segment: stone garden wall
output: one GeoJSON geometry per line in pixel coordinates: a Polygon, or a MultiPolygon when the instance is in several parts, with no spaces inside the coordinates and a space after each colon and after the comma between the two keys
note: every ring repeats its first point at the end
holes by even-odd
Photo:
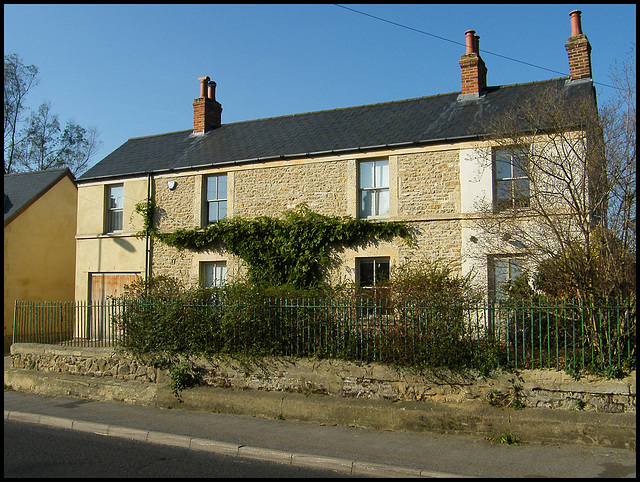
{"type": "MultiPolygon", "coordinates": [[[[286,391],[308,394],[314,393],[337,397],[347,397],[401,401],[428,401],[459,404],[478,402],[515,408],[536,407],[618,413],[636,411],[636,371],[623,379],[607,379],[593,375],[586,375],[577,380],[564,372],[552,370],[523,370],[516,373],[497,373],[490,377],[457,374],[444,370],[433,372],[420,372],[376,364],[364,364],[333,360],[317,360],[288,358],[249,360],[220,358],[212,360],[197,360],[193,372],[199,384],[241,390],[286,391]]],[[[168,377],[164,371],[145,365],[142,361],[110,348],[77,348],[30,344],[13,344],[12,349],[12,368],[53,372],[64,372],[83,376],[106,377],[160,383],[168,382],[168,377]]]]}

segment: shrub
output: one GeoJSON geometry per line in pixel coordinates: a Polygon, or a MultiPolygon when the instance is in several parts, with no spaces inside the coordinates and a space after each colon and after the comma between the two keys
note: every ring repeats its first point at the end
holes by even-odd
{"type": "MultiPolygon", "coordinates": [[[[476,299],[468,278],[454,276],[449,268],[436,263],[406,263],[393,271],[387,284],[377,289],[358,289],[352,285],[329,287],[299,288],[293,285],[270,286],[244,281],[235,282],[218,289],[185,288],[169,277],[160,277],[128,287],[125,297],[127,308],[117,322],[126,334],[123,344],[128,350],[140,355],[151,354],[169,365],[188,357],[224,354],[235,356],[282,356],[327,357],[418,366],[461,368],[479,366],[486,373],[498,364],[496,351],[488,345],[481,349],[471,331],[475,329],[468,317],[468,304],[476,299]]],[[[172,371],[177,376],[186,373],[183,366],[172,371]]]]}

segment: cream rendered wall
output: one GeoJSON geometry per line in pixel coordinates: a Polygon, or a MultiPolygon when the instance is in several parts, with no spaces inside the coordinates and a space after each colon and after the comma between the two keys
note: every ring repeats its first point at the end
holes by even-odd
{"type": "Polygon", "coordinates": [[[70,178],[65,176],[4,228],[4,339],[12,335],[14,301],[19,300],[50,301],[72,301],[74,296],[74,281],[76,212],[77,188],[70,178]]]}
{"type": "Polygon", "coordinates": [[[135,212],[135,204],[147,200],[147,189],[148,183],[146,177],[120,181],[124,186],[123,217],[123,231],[116,233],[105,233],[105,193],[106,185],[120,183],[116,181],[103,184],[99,183],[93,184],[79,185],[77,209],[78,223],[76,237],[76,252],[75,273],[76,279],[75,300],[87,300],[89,292],[89,281],[91,273],[103,272],[110,273],[137,273],[145,276],[146,247],[144,238],[137,239],[135,234],[143,229],[143,218],[135,212]]]}
{"type": "Polygon", "coordinates": [[[486,287],[488,282],[487,263],[487,254],[479,247],[484,245],[484,233],[476,227],[471,219],[479,212],[479,205],[490,205],[493,201],[493,180],[491,162],[491,148],[486,145],[459,150],[460,166],[461,206],[461,214],[467,218],[462,224],[461,234],[462,254],[462,275],[466,276],[471,273],[475,281],[478,285],[486,287]]]}
{"type": "MultiPolygon", "coordinates": [[[[523,245],[512,239],[504,239],[500,236],[490,237],[474,223],[474,218],[480,217],[480,212],[493,204],[492,148],[484,142],[459,150],[460,162],[461,211],[463,221],[461,231],[462,253],[462,271],[464,275],[472,273],[477,283],[485,288],[488,284],[487,254],[516,254],[522,251],[523,245]]],[[[547,212],[567,213],[566,187],[560,180],[566,175],[563,170],[568,169],[572,174],[575,186],[585,182],[578,152],[584,148],[584,134],[579,132],[565,134],[559,140],[544,135],[529,139],[537,165],[532,166],[531,176],[533,180],[531,184],[531,196],[543,203],[547,212]],[[552,176],[541,172],[541,166],[556,175],[552,176]],[[564,162],[555,162],[562,158],[564,162]]],[[[549,249],[553,248],[553,234],[545,231],[544,225],[532,219],[522,219],[519,229],[533,239],[549,241],[549,249]]],[[[530,257],[525,266],[533,269],[534,262],[530,257]]]]}
{"type": "Polygon", "coordinates": [[[462,272],[464,276],[471,274],[475,283],[480,287],[486,289],[488,285],[488,254],[498,254],[519,253],[518,249],[508,242],[492,237],[477,226],[474,219],[480,216],[480,212],[493,204],[492,148],[487,145],[477,145],[477,146],[460,150],[460,177],[462,214],[463,218],[461,232],[462,254],[462,272]],[[488,247],[491,247],[491,253],[487,252],[488,247]]]}

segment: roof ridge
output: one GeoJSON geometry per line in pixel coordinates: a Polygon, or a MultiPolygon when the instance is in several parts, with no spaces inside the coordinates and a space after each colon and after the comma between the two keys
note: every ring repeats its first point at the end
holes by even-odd
{"type": "MultiPolygon", "coordinates": [[[[252,119],[227,123],[223,123],[220,127],[264,121],[269,120],[290,118],[300,116],[325,113],[329,112],[346,111],[352,109],[365,108],[390,104],[397,104],[426,99],[435,98],[460,94],[462,91],[452,91],[454,92],[443,93],[404,99],[388,101],[344,107],[340,107],[332,109],[327,109],[275,116],[252,119]]],[[[555,81],[570,79],[568,76],[557,78],[526,82],[494,86],[487,86],[487,89],[500,89],[510,87],[538,84],[555,81]]],[[[191,132],[192,128],[170,132],[143,136],[130,137],[128,140],[136,140],[178,134],[191,132]]]]}
{"type": "Polygon", "coordinates": [[[554,81],[565,81],[570,79],[570,76],[564,76],[562,77],[554,78],[535,81],[524,82],[511,84],[492,86],[487,86],[487,89],[499,89],[507,87],[516,87],[537,84],[548,83],[554,81]]]}
{"type": "Polygon", "coordinates": [[[185,129],[187,130],[182,130],[163,133],[132,137],[128,139],[129,141],[134,140],[150,138],[156,137],[165,136],[187,132],[192,132],[193,129],[185,129]]]}
{"type": "Polygon", "coordinates": [[[27,171],[19,172],[5,173],[4,176],[10,176],[19,175],[30,174],[43,173],[56,172],[60,171],[61,172],[65,171],[69,169],[68,167],[64,167],[66,168],[47,169],[36,171],[27,171]]]}
{"type": "MultiPolygon", "coordinates": [[[[461,94],[461,91],[452,91],[454,92],[443,93],[397,100],[387,101],[375,103],[328,109],[291,114],[240,121],[222,125],[229,125],[241,123],[251,122],[281,118],[298,116],[318,113],[339,111],[367,107],[371,107],[388,104],[400,103],[433,98],[455,95],[461,94]]],[[[555,81],[570,79],[570,76],[565,76],[563,77],[519,83],[491,86],[487,86],[487,88],[503,88],[545,83],[555,81]]]]}
{"type": "Polygon", "coordinates": [[[353,106],[343,107],[313,111],[269,117],[240,121],[222,125],[228,125],[261,121],[266,120],[285,118],[299,116],[329,112],[342,111],[353,109],[378,106],[388,104],[396,104],[430,98],[441,97],[456,94],[456,92],[451,92],[449,93],[444,93],[398,100],[386,101],[368,104],[362,104],[353,106]]]}
{"type": "MultiPolygon", "coordinates": [[[[275,116],[244,120],[228,123],[224,123],[219,127],[235,125],[269,120],[280,119],[313,114],[318,114],[328,112],[342,111],[366,107],[370,107],[387,104],[399,103],[413,101],[422,99],[439,97],[456,94],[456,92],[452,92],[450,93],[446,93],[405,99],[358,105],[354,106],[342,107],[331,109],[327,109],[275,116]]],[[[191,132],[193,129],[186,129],[182,130],[163,133],[132,137],[127,140],[135,140],[163,136],[191,132]]]]}

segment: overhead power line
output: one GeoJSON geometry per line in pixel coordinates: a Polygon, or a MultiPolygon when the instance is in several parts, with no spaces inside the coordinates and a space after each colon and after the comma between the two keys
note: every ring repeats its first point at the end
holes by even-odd
{"type": "MultiPolygon", "coordinates": [[[[333,4],[333,5],[353,12],[362,15],[396,26],[435,38],[441,40],[466,47],[466,43],[453,40],[440,36],[418,29],[411,27],[392,21],[348,7],[338,4],[333,4]]],[[[564,76],[568,76],[567,72],[561,72],[541,66],[521,60],[486,50],[483,50],[484,53],[522,64],[564,76]]],[[[594,81],[594,83],[600,85],[618,90],[624,90],[617,87],[599,82],[594,81]]]]}

